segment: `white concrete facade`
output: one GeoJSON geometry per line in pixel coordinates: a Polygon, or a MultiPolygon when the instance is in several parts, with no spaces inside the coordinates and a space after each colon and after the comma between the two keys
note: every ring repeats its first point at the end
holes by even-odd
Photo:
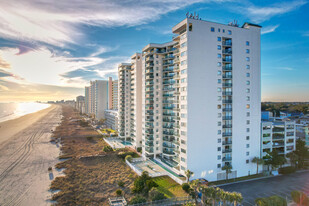
{"type": "Polygon", "coordinates": [[[106,120],[105,123],[108,128],[118,131],[118,111],[116,110],[105,110],[105,116],[106,120]]]}

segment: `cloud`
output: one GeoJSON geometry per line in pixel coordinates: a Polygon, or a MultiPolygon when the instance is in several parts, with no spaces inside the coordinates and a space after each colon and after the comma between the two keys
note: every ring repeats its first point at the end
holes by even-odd
{"type": "Polygon", "coordinates": [[[271,18],[275,16],[280,15],[296,10],[307,3],[306,1],[302,0],[295,0],[293,1],[285,2],[272,5],[272,6],[259,7],[254,5],[250,6],[245,9],[247,14],[251,21],[258,23],[260,23],[270,19],[271,18]]]}
{"type": "Polygon", "coordinates": [[[70,77],[61,76],[61,74],[80,69],[84,69],[99,65],[103,63],[105,59],[97,57],[71,57],[58,55],[57,53],[51,51],[46,48],[42,47],[34,51],[30,51],[22,55],[16,55],[19,49],[1,49],[0,54],[6,62],[10,62],[11,68],[10,72],[15,75],[8,77],[12,81],[13,81],[25,84],[27,82],[32,83],[65,86],[83,87],[82,83],[86,83],[86,81],[82,82],[76,79],[68,80],[70,77]]]}
{"type": "Polygon", "coordinates": [[[289,67],[279,67],[275,69],[290,71],[294,71],[296,69],[289,67]]]}
{"type": "Polygon", "coordinates": [[[11,65],[3,59],[2,59],[0,55],[0,68],[5,69],[10,69],[11,67],[11,65]]]}
{"type": "Polygon", "coordinates": [[[81,25],[103,26],[107,27],[124,26],[134,26],[143,24],[157,20],[164,14],[180,9],[192,4],[204,1],[202,0],[194,0],[190,1],[184,0],[171,0],[173,1],[157,0],[141,1],[137,0],[125,1],[103,0],[93,1],[75,0],[73,4],[70,0],[53,1],[33,0],[23,0],[22,4],[17,0],[11,0],[9,1],[0,1],[0,37],[7,39],[12,39],[29,42],[42,42],[58,46],[62,46],[67,43],[79,43],[78,39],[83,38],[81,29],[81,25]]]}
{"type": "Polygon", "coordinates": [[[261,34],[265,34],[273,32],[280,26],[278,25],[273,25],[275,26],[271,26],[263,27],[261,33],[261,34]]]}

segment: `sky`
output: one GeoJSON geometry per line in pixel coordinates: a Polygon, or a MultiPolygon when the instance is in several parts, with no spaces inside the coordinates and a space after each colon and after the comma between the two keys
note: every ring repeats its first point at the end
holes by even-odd
{"type": "Polygon", "coordinates": [[[81,0],[63,0],[59,1],[49,0],[0,0],[0,102],[16,102],[73,99],[77,96],[84,94],[84,87],[88,85],[90,80],[106,79],[110,76],[117,80],[117,64],[124,62],[130,62],[130,57],[136,52],[141,52],[142,48],[150,43],[161,43],[171,41],[173,35],[170,29],[185,18],[187,12],[197,12],[202,19],[227,24],[235,20],[241,25],[246,22],[262,25],[261,40],[261,69],[262,101],[309,101],[309,4],[308,0],[273,1],[203,0],[95,0],[91,1],[81,0]]]}

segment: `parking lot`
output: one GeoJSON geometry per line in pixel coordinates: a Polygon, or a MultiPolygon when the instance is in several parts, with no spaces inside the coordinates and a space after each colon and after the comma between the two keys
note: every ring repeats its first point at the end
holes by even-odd
{"type": "Polygon", "coordinates": [[[308,171],[304,172],[299,172],[292,174],[273,177],[251,181],[238,183],[233,184],[219,187],[227,191],[234,191],[242,193],[244,198],[243,205],[254,205],[254,200],[259,197],[267,197],[275,195],[278,195],[285,198],[289,201],[291,200],[291,191],[296,190],[302,191],[309,195],[309,172],[308,171]]]}

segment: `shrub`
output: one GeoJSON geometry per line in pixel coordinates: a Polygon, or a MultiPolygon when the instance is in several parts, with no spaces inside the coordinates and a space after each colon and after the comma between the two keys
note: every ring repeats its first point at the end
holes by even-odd
{"type": "Polygon", "coordinates": [[[89,137],[86,137],[88,141],[92,141],[93,139],[93,137],[91,136],[87,136],[89,137]]]}
{"type": "Polygon", "coordinates": [[[308,196],[304,193],[300,191],[292,191],[291,194],[292,200],[299,205],[307,205],[305,206],[309,205],[309,200],[308,196]]]}
{"type": "Polygon", "coordinates": [[[132,160],[132,156],[131,155],[127,155],[125,158],[125,160],[131,162],[132,160]]]}
{"type": "Polygon", "coordinates": [[[158,187],[158,184],[151,179],[147,180],[146,181],[146,185],[147,189],[146,187],[147,191],[150,191],[152,188],[157,187],[158,187]]]}
{"type": "Polygon", "coordinates": [[[137,177],[134,182],[134,184],[132,190],[133,193],[145,193],[147,195],[149,190],[156,185],[157,185],[151,178],[148,173],[144,171],[141,176],[137,177]]]}
{"type": "Polygon", "coordinates": [[[123,190],[120,189],[116,190],[116,194],[117,196],[121,196],[122,195],[122,191],[123,190]]]}
{"type": "Polygon", "coordinates": [[[137,152],[140,152],[138,153],[142,152],[142,147],[138,147],[137,150],[137,152]]]}
{"type": "Polygon", "coordinates": [[[119,187],[124,187],[125,183],[123,181],[119,181],[118,184],[119,187]]]}
{"type": "Polygon", "coordinates": [[[110,146],[104,146],[103,151],[105,152],[109,152],[113,151],[113,148],[110,146]]]}
{"type": "Polygon", "coordinates": [[[297,170],[293,167],[290,166],[286,167],[279,168],[278,172],[280,173],[278,174],[290,174],[295,172],[297,170]]]}
{"type": "Polygon", "coordinates": [[[143,197],[139,195],[134,197],[133,197],[129,203],[129,204],[133,204],[144,203],[146,202],[146,198],[143,197]]]}
{"type": "Polygon", "coordinates": [[[163,193],[159,192],[157,188],[152,188],[149,192],[149,197],[151,201],[162,200],[162,199],[166,199],[166,197],[163,193]]]}
{"type": "Polygon", "coordinates": [[[188,193],[190,188],[190,185],[188,183],[184,183],[183,185],[182,183],[182,189],[186,192],[188,193]]]}
{"type": "Polygon", "coordinates": [[[136,156],[136,153],[134,152],[120,152],[118,153],[118,157],[119,157],[123,159],[126,159],[124,158],[128,155],[131,155],[132,157],[136,156]]]}

